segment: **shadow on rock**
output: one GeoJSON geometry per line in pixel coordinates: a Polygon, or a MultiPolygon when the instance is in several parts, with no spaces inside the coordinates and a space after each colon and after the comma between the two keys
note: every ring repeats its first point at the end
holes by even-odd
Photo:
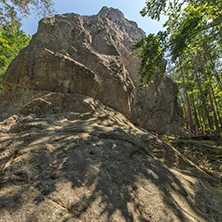
{"type": "MultiPolygon", "coordinates": [[[[73,109],[65,108],[58,112],[51,110],[50,114],[46,115],[43,108],[37,109],[39,114],[19,115],[13,116],[1,123],[0,156],[1,177],[0,184],[0,221],[133,221],[216,221],[221,221],[220,191],[208,183],[213,181],[180,154],[151,134],[134,126],[121,114],[88,97],[73,94],[70,103],[73,109]]],[[[55,98],[54,93],[41,98],[55,107],[50,99],[55,98]]],[[[65,96],[59,93],[58,97],[65,96]]],[[[31,110],[32,104],[28,104],[31,110]]]]}

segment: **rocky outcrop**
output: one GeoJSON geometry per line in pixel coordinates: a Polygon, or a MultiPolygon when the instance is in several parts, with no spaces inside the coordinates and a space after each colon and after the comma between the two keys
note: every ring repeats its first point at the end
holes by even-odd
{"type": "Polygon", "coordinates": [[[40,96],[26,104],[17,115],[11,116],[0,123],[0,222],[15,222],[36,221],[41,222],[106,221],[115,222],[138,221],[167,222],[171,221],[184,222],[222,222],[222,191],[216,182],[175,150],[144,129],[137,128],[122,114],[104,105],[99,101],[87,96],[61,93],[54,92],[40,96]]]}
{"type": "Polygon", "coordinates": [[[126,20],[120,11],[104,7],[96,16],[81,16],[74,14],[57,15],[54,21],[44,20],[40,22],[38,31],[27,48],[23,49],[10,65],[4,77],[4,88],[0,100],[0,222],[26,222],[30,221],[43,222],[81,222],[102,221],[119,222],[148,221],[157,222],[161,221],[190,222],[222,222],[222,186],[174,149],[143,128],[162,133],[180,133],[182,124],[181,112],[176,99],[177,88],[170,78],[156,76],[154,84],[140,92],[137,88],[138,84],[137,71],[139,61],[134,59],[128,46],[136,42],[146,34],[133,22],[126,20]]]}
{"type": "Polygon", "coordinates": [[[28,47],[22,50],[9,67],[3,79],[4,88],[0,100],[0,120],[17,113],[28,103],[34,99],[51,92],[56,92],[85,95],[99,100],[104,104],[122,113],[135,124],[148,130],[160,133],[165,133],[169,134],[174,133],[178,134],[182,133],[183,120],[182,115],[182,111],[177,102],[177,87],[169,77],[165,76],[161,78],[157,76],[153,84],[142,91],[138,91],[138,74],[139,60],[134,58],[135,53],[129,50],[129,46],[135,43],[145,36],[145,33],[138,27],[136,23],[125,19],[123,14],[119,10],[105,7],[97,15],[89,16],[82,16],[75,14],[56,15],[54,21],[45,19],[40,21],[38,31],[33,37],[28,47]]]}

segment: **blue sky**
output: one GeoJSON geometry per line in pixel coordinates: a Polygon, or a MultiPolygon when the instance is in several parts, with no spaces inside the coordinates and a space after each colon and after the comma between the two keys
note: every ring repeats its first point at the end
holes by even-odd
{"type": "MultiPolygon", "coordinates": [[[[158,32],[162,27],[162,22],[157,22],[146,17],[142,17],[139,12],[145,5],[145,0],[95,0],[97,1],[89,0],[53,0],[56,14],[71,13],[76,13],[82,15],[90,15],[97,14],[103,6],[117,8],[122,11],[127,19],[137,22],[138,26],[144,30],[146,34],[158,32]]],[[[38,22],[39,18],[37,18],[33,14],[22,20],[22,25],[23,23],[22,29],[28,34],[33,35],[37,30],[38,22]]]]}

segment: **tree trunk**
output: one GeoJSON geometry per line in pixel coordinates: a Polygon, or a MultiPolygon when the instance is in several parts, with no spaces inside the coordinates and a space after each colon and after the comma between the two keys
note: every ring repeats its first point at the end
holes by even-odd
{"type": "Polygon", "coordinates": [[[202,111],[201,109],[201,114],[200,115],[202,116],[202,120],[204,125],[205,130],[205,134],[209,134],[208,129],[207,122],[206,124],[206,119],[204,113],[203,109],[202,111]]]}
{"type": "Polygon", "coordinates": [[[196,68],[195,64],[193,59],[192,58],[192,63],[194,72],[198,86],[201,96],[201,99],[203,104],[207,119],[208,119],[208,123],[211,130],[212,132],[213,130],[213,128],[211,120],[209,114],[206,104],[203,93],[199,80],[199,79],[196,68]]]}
{"type": "Polygon", "coordinates": [[[179,56],[179,62],[180,68],[182,79],[184,86],[185,100],[187,105],[188,113],[188,117],[190,129],[191,132],[195,134],[195,131],[193,125],[192,115],[190,105],[188,96],[187,89],[184,76],[182,67],[181,63],[181,59],[179,56]]]}
{"type": "Polygon", "coordinates": [[[185,121],[186,127],[189,131],[189,124],[186,110],[185,106],[183,106],[183,112],[185,117],[185,121]]]}
{"type": "MultiPolygon", "coordinates": [[[[214,120],[217,131],[217,133],[221,134],[220,133],[220,130],[217,117],[216,112],[214,107],[213,98],[212,100],[211,90],[209,90],[213,87],[208,83],[207,82],[208,87],[208,91],[211,107],[214,117],[214,120]]],[[[198,52],[200,59],[200,60],[202,67],[202,68],[204,75],[205,81],[208,82],[208,79],[205,68],[202,58],[201,52],[199,50],[198,52]]]]}
{"type": "Polygon", "coordinates": [[[209,60],[210,61],[210,65],[212,69],[212,71],[213,71],[218,83],[220,89],[222,90],[222,83],[220,79],[219,75],[213,63],[212,59],[209,55],[207,49],[204,48],[204,49],[206,60],[209,60]]]}
{"type": "MultiPolygon", "coordinates": [[[[197,115],[197,111],[196,109],[194,96],[193,92],[193,88],[191,86],[191,101],[190,99],[193,108],[193,112],[195,121],[196,132],[199,132],[200,125],[199,120],[197,115]]],[[[188,80],[189,81],[190,81],[189,76],[189,75],[186,71],[186,77],[188,80]]],[[[189,95],[188,98],[189,100],[189,95]]]]}
{"type": "Polygon", "coordinates": [[[206,127],[203,120],[202,119],[201,115],[199,110],[198,109],[197,113],[200,125],[199,135],[204,135],[205,131],[206,131],[206,127]]]}
{"type": "Polygon", "coordinates": [[[212,93],[215,105],[218,117],[220,123],[220,127],[222,127],[222,121],[218,107],[218,106],[215,95],[213,88],[210,89],[212,89],[212,93]]]}
{"type": "Polygon", "coordinates": [[[198,117],[196,108],[193,94],[193,91],[191,91],[191,99],[194,113],[195,125],[196,123],[197,130],[196,130],[198,133],[200,126],[200,125],[198,117]]]}

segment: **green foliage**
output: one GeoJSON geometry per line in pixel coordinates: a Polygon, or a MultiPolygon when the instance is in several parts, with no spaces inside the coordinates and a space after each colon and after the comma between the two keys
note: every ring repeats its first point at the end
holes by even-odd
{"type": "Polygon", "coordinates": [[[52,16],[54,12],[52,0],[48,0],[0,0],[0,23],[1,21],[0,30],[0,93],[2,89],[2,77],[6,70],[9,64],[12,60],[18,53],[18,52],[28,44],[31,38],[31,37],[26,35],[23,31],[20,30],[20,26],[21,26],[19,17],[25,16],[29,14],[31,10],[36,14],[41,17],[52,16]]]}
{"type": "Polygon", "coordinates": [[[0,26],[0,93],[2,89],[2,77],[13,58],[18,54],[21,49],[28,45],[29,41],[30,41],[31,37],[29,34],[28,36],[21,30],[20,29],[20,25],[14,26],[14,24],[12,25],[4,26],[0,26]]]}
{"type": "MultiPolygon", "coordinates": [[[[198,54],[192,56],[188,54],[185,55],[182,61],[182,67],[184,71],[185,79],[185,83],[190,103],[192,112],[192,116],[196,130],[196,134],[208,134],[212,131],[207,121],[207,117],[205,111],[201,97],[198,85],[196,81],[191,61],[192,58],[195,62],[196,68],[198,73],[199,81],[201,86],[208,111],[213,124],[213,131],[217,132],[218,131],[215,124],[215,119],[213,107],[216,111],[216,115],[218,120],[222,115],[222,108],[221,110],[222,105],[221,101],[222,91],[221,91],[216,78],[212,73],[212,70],[209,61],[205,60],[204,64],[207,76],[205,76],[203,72],[203,68],[201,63],[198,54]],[[212,106],[210,99],[209,91],[211,92],[211,96],[213,100],[213,106],[212,106]],[[197,132],[200,128],[201,132],[197,132]]],[[[185,100],[185,88],[184,84],[181,80],[180,71],[178,68],[176,63],[171,75],[177,81],[179,89],[179,101],[184,111],[185,116],[188,115],[187,106],[188,106],[185,100]]]]}
{"type": "Polygon", "coordinates": [[[166,52],[170,55],[170,74],[178,83],[180,91],[179,96],[179,101],[181,104],[185,115],[187,127],[195,134],[208,133],[218,133],[222,132],[222,108],[221,98],[222,88],[222,80],[221,76],[222,70],[222,36],[221,32],[222,28],[222,16],[221,12],[222,6],[222,0],[147,0],[144,9],[140,12],[142,16],[148,16],[158,21],[162,15],[168,18],[164,25],[166,31],[158,34],[157,36],[150,34],[150,38],[143,40],[134,46],[134,49],[139,48],[140,50],[139,58],[141,58],[141,66],[139,72],[141,79],[146,79],[146,85],[152,81],[156,72],[156,68],[163,60],[163,53],[166,52]],[[158,47],[152,46],[156,44],[158,38],[158,47]]]}
{"type": "MultiPolygon", "coordinates": [[[[221,16],[222,0],[204,0],[206,1],[198,0],[147,0],[144,9],[140,12],[142,16],[146,15],[154,19],[159,20],[161,15],[167,16],[169,18],[164,25],[167,31],[164,34],[164,38],[161,39],[161,44],[164,44],[164,51],[170,51],[173,61],[176,61],[177,58],[185,53],[186,50],[192,45],[196,47],[200,43],[200,39],[203,40],[202,36],[207,36],[206,41],[210,40],[216,44],[220,49],[221,54],[222,38],[221,32],[222,26],[222,14],[221,16]]],[[[147,63],[143,62],[140,66],[144,66],[147,63]]],[[[158,57],[158,51],[154,51],[155,52],[158,57]]],[[[144,47],[143,47],[145,52],[145,45],[144,47]]],[[[148,72],[147,75],[151,75],[148,72]]],[[[149,44],[146,45],[149,47],[149,44]]]]}
{"type": "Polygon", "coordinates": [[[152,18],[150,19],[155,19],[159,21],[160,20],[160,16],[162,12],[165,12],[167,4],[167,0],[149,0],[151,1],[146,1],[146,7],[142,8],[144,9],[140,11],[142,12],[140,12],[142,16],[146,16],[146,15],[150,17],[152,18]]]}
{"type": "Polygon", "coordinates": [[[0,0],[0,22],[5,25],[6,24],[11,24],[15,22],[17,20],[18,16],[25,16],[29,14],[31,10],[40,17],[44,17],[48,16],[50,17],[54,14],[53,4],[51,0],[4,0],[0,0]]]}
{"type": "Polygon", "coordinates": [[[156,34],[158,35],[151,34],[144,38],[130,48],[133,50],[139,49],[140,53],[136,56],[141,59],[141,65],[139,69],[140,83],[141,83],[140,87],[145,86],[146,86],[152,81],[155,74],[158,70],[162,75],[164,71],[164,65],[160,65],[163,63],[163,52],[164,52],[160,39],[162,37],[161,33],[156,34]],[[145,78],[145,82],[144,84],[144,80],[145,78]]]}
{"type": "MultiPolygon", "coordinates": [[[[169,26],[168,27],[170,38],[169,44],[172,56],[174,61],[176,58],[183,54],[186,49],[191,45],[200,46],[204,40],[203,36],[205,36],[205,40],[207,39],[212,42],[216,40],[217,45],[221,45],[221,35],[220,31],[222,27],[221,23],[222,21],[222,16],[215,14],[216,7],[206,3],[204,4],[195,4],[197,5],[190,4],[182,11],[180,16],[181,17],[177,18],[177,22],[172,23],[168,21],[169,22],[165,24],[169,26]]],[[[222,2],[221,5],[222,7],[222,2]]]]}

